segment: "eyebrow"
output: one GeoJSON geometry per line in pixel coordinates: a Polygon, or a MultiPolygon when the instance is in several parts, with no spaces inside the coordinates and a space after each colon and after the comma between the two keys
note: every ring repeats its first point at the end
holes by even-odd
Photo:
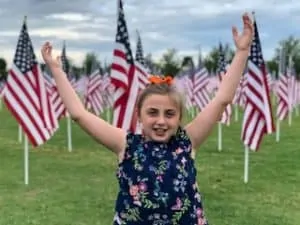
{"type": "MultiPolygon", "coordinates": [[[[158,110],[158,108],[150,107],[152,108],[147,108],[146,111],[153,111],[158,110]]],[[[169,111],[176,112],[176,109],[172,108],[168,108],[170,109],[166,109],[163,111],[169,111]]]]}

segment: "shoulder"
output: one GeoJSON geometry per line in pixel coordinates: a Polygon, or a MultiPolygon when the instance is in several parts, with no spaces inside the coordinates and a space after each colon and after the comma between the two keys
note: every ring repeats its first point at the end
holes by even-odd
{"type": "Polygon", "coordinates": [[[185,129],[181,127],[179,127],[177,131],[174,139],[177,144],[175,144],[186,148],[191,148],[192,144],[190,139],[185,129]]]}
{"type": "Polygon", "coordinates": [[[134,144],[132,145],[136,144],[141,141],[142,137],[142,135],[140,134],[136,134],[130,131],[129,130],[126,134],[126,147],[124,148],[128,148],[130,145],[134,144]]]}
{"type": "Polygon", "coordinates": [[[140,134],[136,134],[132,132],[128,131],[126,134],[125,147],[120,153],[118,157],[119,158],[119,162],[122,162],[127,151],[128,152],[135,150],[137,145],[141,142],[142,136],[140,134]]]}
{"type": "Polygon", "coordinates": [[[175,136],[177,140],[186,141],[190,142],[190,139],[187,133],[186,129],[180,126],[179,126],[175,136]]]}
{"type": "Polygon", "coordinates": [[[176,138],[176,140],[180,146],[186,149],[187,153],[189,153],[192,159],[195,159],[195,150],[193,149],[191,140],[185,128],[183,127],[179,127],[175,136],[176,138]]]}

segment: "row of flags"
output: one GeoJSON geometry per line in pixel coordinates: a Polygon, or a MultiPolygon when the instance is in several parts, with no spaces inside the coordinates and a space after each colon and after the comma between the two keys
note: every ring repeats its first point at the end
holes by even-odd
{"type": "MultiPolygon", "coordinates": [[[[144,89],[148,82],[148,76],[154,70],[145,62],[141,38],[138,32],[137,52],[134,59],[130,44],[130,39],[124,13],[122,0],[118,0],[118,15],[115,42],[115,47],[113,51],[113,60],[110,73],[103,74],[100,69],[95,66],[92,73],[77,80],[72,76],[72,72],[68,70],[65,43],[62,50],[62,66],[75,90],[82,96],[82,101],[86,108],[99,116],[107,108],[112,108],[113,114],[112,124],[118,127],[135,132],[141,132],[134,108],[139,92],[144,89]]],[[[26,21],[24,21],[19,38],[12,66],[5,84],[0,86],[4,101],[11,113],[16,119],[28,137],[33,146],[41,145],[51,138],[59,127],[59,119],[69,116],[57,91],[56,85],[51,75],[47,70],[41,70],[41,65],[37,62],[27,28],[26,21]]],[[[278,104],[276,116],[281,120],[285,119],[290,111],[300,103],[300,87],[293,74],[292,66],[280,74],[278,81],[273,81],[265,65],[256,21],[254,19],[254,27],[255,33],[250,52],[247,67],[241,80],[232,103],[227,106],[219,123],[229,125],[232,115],[232,105],[237,105],[244,109],[244,117],[242,127],[241,138],[244,144],[252,150],[258,150],[263,136],[275,132],[270,97],[271,90],[277,96],[278,104]]],[[[186,108],[189,110],[196,107],[199,112],[211,101],[221,82],[230,63],[225,60],[225,52],[220,43],[218,67],[216,76],[211,76],[200,58],[196,68],[189,69],[181,72],[175,76],[175,85],[186,97],[186,108]]]]}
{"type": "MultiPolygon", "coordinates": [[[[41,65],[37,61],[27,27],[26,19],[25,17],[18,40],[17,46],[13,61],[12,67],[8,72],[8,76],[6,82],[1,82],[0,88],[0,94],[4,101],[8,109],[17,121],[33,146],[38,146],[43,144],[49,140],[59,128],[59,120],[65,117],[69,117],[68,113],[59,95],[56,84],[49,71],[41,69],[41,65]]],[[[110,86],[110,79],[108,75],[101,75],[98,68],[89,76],[83,76],[81,80],[77,81],[68,68],[65,43],[63,46],[61,60],[63,69],[66,73],[70,82],[75,90],[82,95],[83,102],[86,107],[98,115],[104,110],[105,105],[111,107],[112,103],[112,89],[110,86]]]]}

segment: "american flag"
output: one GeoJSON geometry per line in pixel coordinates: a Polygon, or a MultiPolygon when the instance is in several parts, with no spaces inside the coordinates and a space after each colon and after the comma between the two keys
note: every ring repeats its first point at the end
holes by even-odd
{"type": "MultiPolygon", "coordinates": [[[[148,70],[146,68],[144,55],[143,50],[142,42],[141,37],[138,31],[137,30],[137,34],[138,40],[137,38],[136,55],[135,60],[136,72],[138,73],[139,81],[139,86],[138,95],[145,88],[148,83],[148,70]]],[[[137,111],[135,111],[132,122],[131,129],[137,133],[141,133],[142,132],[141,128],[141,124],[138,121],[137,111]]]]}
{"type": "Polygon", "coordinates": [[[277,84],[278,85],[276,90],[277,100],[278,98],[277,104],[277,108],[276,115],[279,120],[283,120],[286,118],[287,118],[289,110],[289,85],[287,73],[286,68],[285,52],[282,49],[280,57],[279,74],[279,78],[277,84]]]}
{"type": "Polygon", "coordinates": [[[5,87],[5,82],[7,81],[3,80],[0,80],[0,99],[1,99],[4,93],[5,87]]]}
{"type": "Polygon", "coordinates": [[[288,95],[289,103],[289,111],[292,112],[294,107],[295,107],[296,103],[296,97],[295,99],[296,93],[295,94],[296,88],[296,73],[294,65],[292,61],[290,59],[290,63],[288,71],[288,81],[289,91],[288,95]]]}
{"type": "Polygon", "coordinates": [[[198,69],[194,73],[192,82],[193,84],[193,90],[192,88],[193,98],[194,104],[198,107],[200,111],[202,111],[210,101],[210,96],[209,92],[208,87],[210,81],[209,76],[209,74],[206,68],[202,65],[200,65],[198,69]]]}
{"type": "Polygon", "coordinates": [[[95,115],[99,116],[103,111],[104,109],[104,100],[103,98],[104,94],[101,88],[102,84],[102,78],[100,74],[100,70],[98,68],[93,70],[92,74],[88,77],[88,81],[86,91],[84,98],[84,104],[87,109],[91,109],[95,115]]]}
{"type": "Polygon", "coordinates": [[[102,77],[102,82],[101,89],[103,93],[104,91],[104,97],[103,95],[104,101],[104,107],[109,108],[111,108],[112,107],[114,103],[113,102],[113,94],[115,89],[113,85],[111,83],[111,78],[108,72],[105,72],[102,77]]]}
{"type": "Polygon", "coordinates": [[[251,150],[257,151],[260,145],[262,139],[265,134],[274,132],[275,129],[273,119],[267,80],[266,70],[262,52],[262,50],[257,27],[255,20],[254,23],[254,38],[251,45],[251,50],[250,55],[248,59],[248,73],[246,74],[247,82],[245,89],[246,101],[243,123],[242,128],[242,139],[244,144],[251,150]]]}
{"type": "Polygon", "coordinates": [[[145,66],[145,61],[143,51],[142,43],[140,35],[138,31],[137,32],[137,42],[136,53],[135,60],[141,64],[141,65],[145,66]]]}
{"type": "Polygon", "coordinates": [[[143,52],[142,41],[139,33],[138,32],[138,37],[136,53],[136,57],[135,62],[136,72],[139,79],[139,91],[143,90],[145,88],[149,81],[148,80],[149,75],[145,66],[145,60],[143,52]]]}
{"type": "Polygon", "coordinates": [[[138,96],[139,90],[145,86],[145,81],[147,79],[143,70],[139,67],[135,65],[130,46],[129,37],[123,9],[123,5],[121,0],[119,0],[118,9],[118,17],[116,39],[115,48],[113,54],[113,61],[111,69],[111,81],[116,89],[114,95],[113,118],[113,125],[114,125],[127,131],[128,129],[135,133],[135,128],[132,127],[134,116],[134,111],[136,100],[138,96]]]}
{"type": "Polygon", "coordinates": [[[237,89],[233,100],[232,103],[239,106],[243,108],[245,107],[245,90],[244,92],[246,85],[247,81],[245,73],[244,74],[241,79],[239,85],[237,89]]]}
{"type": "Polygon", "coordinates": [[[62,49],[61,58],[62,67],[63,71],[67,74],[67,76],[71,75],[69,73],[70,71],[69,62],[67,58],[66,51],[66,44],[64,40],[62,49]]]}
{"type": "Polygon", "coordinates": [[[52,107],[50,96],[46,90],[45,81],[40,66],[37,61],[27,29],[26,21],[25,20],[22,26],[17,45],[17,48],[14,57],[12,67],[9,71],[6,86],[6,90],[4,94],[4,101],[10,111],[21,126],[22,127],[30,142],[34,147],[42,144],[49,140],[54,132],[58,128],[58,124],[54,114],[52,107]]]}
{"type": "MultiPolygon", "coordinates": [[[[54,94],[53,101],[54,101],[53,103],[55,107],[55,112],[57,116],[58,119],[60,119],[68,115],[67,110],[60,96],[56,87],[55,85],[55,90],[53,94],[54,94]]],[[[73,78],[70,74],[70,71],[69,62],[67,58],[66,51],[66,44],[64,40],[63,44],[61,56],[62,69],[66,74],[70,82],[74,89],[74,82],[73,78]]]]}
{"type": "Polygon", "coordinates": [[[193,92],[194,88],[194,75],[192,74],[188,74],[188,73],[181,76],[177,76],[174,78],[180,78],[177,80],[181,80],[183,81],[184,91],[185,89],[185,94],[186,98],[185,105],[188,110],[191,110],[194,105],[195,105],[194,94],[193,92]]]}
{"type": "MultiPolygon", "coordinates": [[[[221,83],[222,80],[222,78],[226,73],[226,64],[227,66],[225,59],[225,53],[223,49],[222,44],[220,44],[219,47],[219,55],[217,69],[217,73],[219,77],[221,83]]],[[[230,121],[232,113],[232,109],[231,104],[228,104],[225,109],[222,115],[220,122],[227,125],[230,125],[230,121]]]]}

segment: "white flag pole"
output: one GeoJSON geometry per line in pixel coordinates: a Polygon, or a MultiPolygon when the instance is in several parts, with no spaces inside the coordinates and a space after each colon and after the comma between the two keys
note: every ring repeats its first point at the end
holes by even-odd
{"type": "Polygon", "coordinates": [[[67,127],[68,143],[68,151],[71,152],[72,152],[72,137],[71,122],[72,124],[71,118],[68,112],[67,114],[67,127]]]}
{"type": "Polygon", "coordinates": [[[246,145],[245,148],[245,152],[244,167],[244,182],[245,184],[248,183],[249,171],[249,149],[246,145]]]}
{"type": "Polygon", "coordinates": [[[111,114],[111,109],[112,108],[108,107],[106,109],[106,119],[108,123],[111,123],[111,119],[110,112],[111,114]]]}
{"type": "Polygon", "coordinates": [[[280,138],[280,120],[277,118],[276,133],[276,142],[279,142],[280,138]]]}
{"type": "Polygon", "coordinates": [[[24,177],[25,185],[28,185],[29,183],[29,150],[28,139],[26,135],[24,135],[24,177]]]}
{"type": "Polygon", "coordinates": [[[239,117],[238,105],[236,103],[235,105],[235,122],[237,122],[239,117]]]}
{"type": "Polygon", "coordinates": [[[22,128],[20,124],[18,124],[18,140],[21,144],[22,142],[22,137],[23,133],[22,128]]]}
{"type": "Polygon", "coordinates": [[[221,151],[222,149],[222,123],[220,122],[218,122],[218,150],[221,151]]]}
{"type": "MultiPolygon", "coordinates": [[[[288,95],[288,99],[289,105],[288,108],[289,106],[288,122],[289,126],[293,125],[292,124],[292,115],[293,111],[292,100],[291,92],[289,90],[288,95]]],[[[290,72],[289,76],[292,76],[292,65],[293,67],[292,55],[293,51],[289,56],[289,74],[290,72]]],[[[288,83],[288,89],[289,89],[293,88],[289,86],[291,86],[291,82],[289,78],[288,83]]]]}
{"type": "Polygon", "coordinates": [[[292,117],[293,109],[290,105],[289,109],[290,107],[288,117],[288,123],[290,127],[292,124],[292,117]]]}

